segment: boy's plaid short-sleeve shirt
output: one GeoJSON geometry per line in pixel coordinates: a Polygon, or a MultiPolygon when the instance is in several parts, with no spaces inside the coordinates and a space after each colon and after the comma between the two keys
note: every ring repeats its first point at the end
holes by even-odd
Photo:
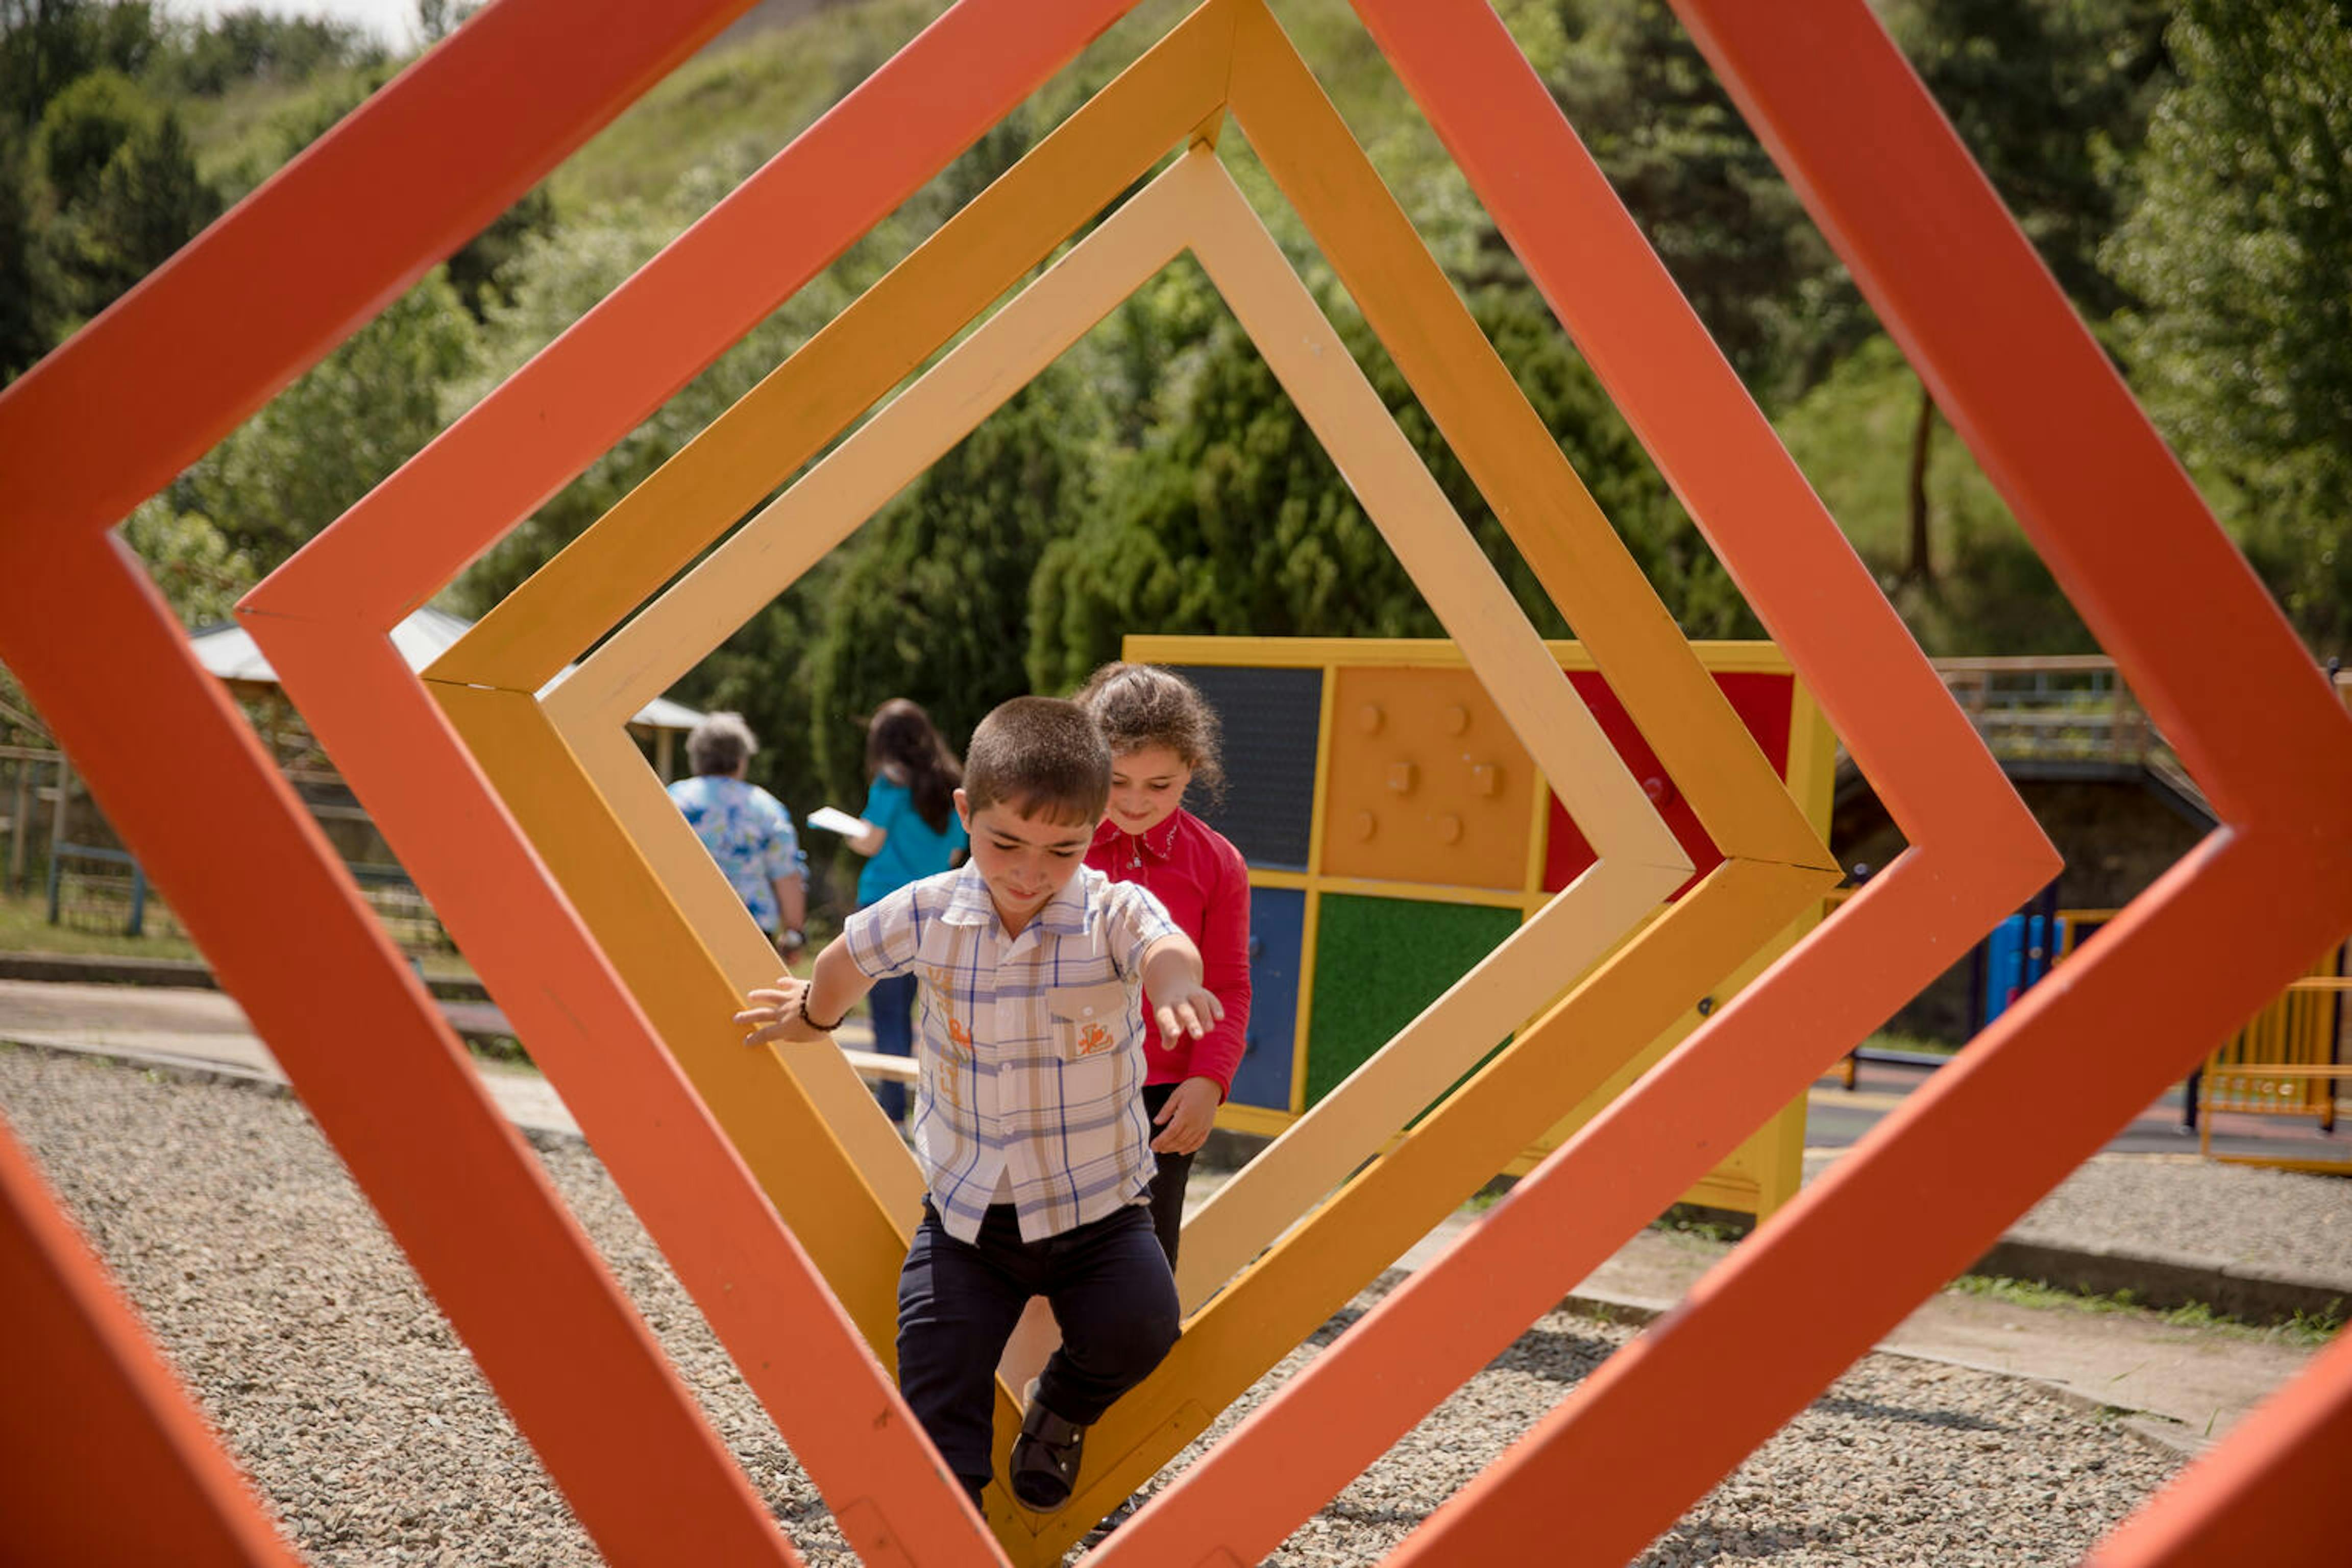
{"type": "Polygon", "coordinates": [[[1006,938],[982,877],[971,866],[910,884],[848,919],[842,934],[851,958],[868,978],[917,975],[919,1085],[911,1130],[932,1201],[950,1236],[971,1242],[1002,1184],[1009,1188],[1024,1241],[1038,1241],[1147,1198],[1156,1166],[1139,1091],[1144,1074],[1139,965],[1150,943],[1178,930],[1150,891],[1085,868],[1013,938],[1006,938]]]}

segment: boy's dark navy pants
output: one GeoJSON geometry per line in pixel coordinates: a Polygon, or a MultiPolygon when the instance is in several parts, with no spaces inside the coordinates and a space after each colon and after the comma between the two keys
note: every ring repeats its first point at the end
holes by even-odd
{"type": "Polygon", "coordinates": [[[1034,1244],[1022,1241],[1013,1206],[990,1206],[975,1245],[949,1235],[928,1201],[901,1276],[897,1343],[901,1393],[949,1466],[975,1497],[992,1474],[993,1388],[998,1362],[1031,1296],[1047,1297],[1064,1342],[1040,1373],[1037,1401],[1067,1421],[1088,1426],[1161,1361],[1179,1337],[1180,1308],[1171,1271],[1147,1205],[1135,1205],[1034,1244]]]}

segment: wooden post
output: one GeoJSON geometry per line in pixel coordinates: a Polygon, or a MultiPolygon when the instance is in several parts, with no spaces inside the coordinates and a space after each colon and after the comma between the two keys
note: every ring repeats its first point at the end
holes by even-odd
{"type": "Polygon", "coordinates": [[[62,853],[67,841],[66,823],[70,801],[72,777],[70,764],[65,753],[60,750],[57,755],[58,779],[49,823],[50,836],[48,864],[47,869],[47,921],[52,925],[59,924],[62,887],[62,853]]]}
{"type": "Polygon", "coordinates": [[[58,777],[49,825],[50,852],[53,864],[69,840],[67,826],[72,792],[73,775],[70,762],[61,750],[56,756],[58,777]]]}
{"type": "Polygon", "coordinates": [[[35,766],[30,757],[18,757],[16,773],[13,806],[10,827],[7,888],[12,896],[22,891],[29,820],[33,801],[32,777],[35,766]]]}

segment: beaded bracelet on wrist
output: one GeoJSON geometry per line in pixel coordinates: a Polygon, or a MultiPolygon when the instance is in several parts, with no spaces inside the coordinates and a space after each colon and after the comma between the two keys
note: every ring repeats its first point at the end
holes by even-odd
{"type": "Polygon", "coordinates": [[[808,998],[814,988],[811,984],[803,989],[799,1002],[799,1015],[802,1022],[809,1027],[822,1033],[831,1034],[839,1028],[845,1016],[830,1024],[821,1024],[814,1019],[809,1010],[808,998]]]}

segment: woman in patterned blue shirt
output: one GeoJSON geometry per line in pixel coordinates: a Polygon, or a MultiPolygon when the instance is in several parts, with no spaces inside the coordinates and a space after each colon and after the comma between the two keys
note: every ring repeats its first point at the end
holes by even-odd
{"type": "Polygon", "coordinates": [[[688,735],[688,755],[696,776],[672,784],[667,791],[781,955],[789,961],[802,945],[805,913],[805,862],[791,815],[774,796],[746,780],[749,761],[758,742],[740,713],[718,712],[706,716],[688,735]]]}

